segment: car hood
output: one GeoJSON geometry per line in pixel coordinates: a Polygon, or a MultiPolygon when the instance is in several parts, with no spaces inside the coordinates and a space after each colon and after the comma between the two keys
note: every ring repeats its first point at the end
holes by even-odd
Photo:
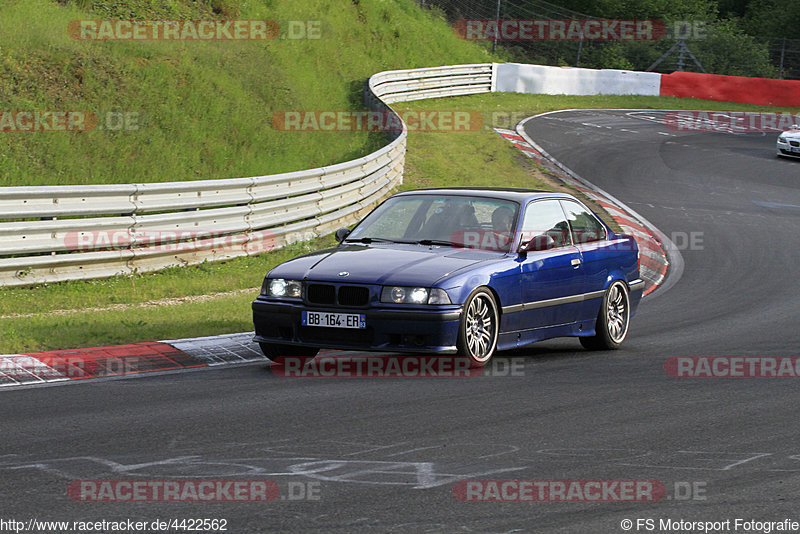
{"type": "Polygon", "coordinates": [[[499,261],[506,256],[501,253],[489,251],[455,249],[448,247],[429,247],[416,245],[388,246],[346,245],[305,255],[281,264],[271,271],[268,276],[273,278],[304,279],[323,281],[391,285],[411,285],[430,286],[444,277],[485,262],[499,261]]]}
{"type": "Polygon", "coordinates": [[[788,139],[796,140],[800,140],[800,129],[796,129],[794,130],[790,130],[782,132],[783,133],[779,134],[788,139]]]}

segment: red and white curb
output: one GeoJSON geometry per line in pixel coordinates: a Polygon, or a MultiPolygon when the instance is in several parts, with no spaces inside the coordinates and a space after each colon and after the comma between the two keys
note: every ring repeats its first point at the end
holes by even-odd
{"type": "Polygon", "coordinates": [[[526,119],[517,125],[517,131],[495,128],[496,132],[509,141],[517,148],[567,185],[579,191],[602,206],[617,223],[625,233],[633,236],[637,242],[640,253],[640,276],[645,282],[644,296],[650,294],[664,283],[669,265],[669,260],[664,249],[663,236],[656,228],[611,195],[582,178],[556,160],[526,135],[522,126],[526,119]]]}
{"type": "Polygon", "coordinates": [[[267,361],[257,344],[252,341],[253,333],[235,334],[156,342],[146,342],[115,346],[49,351],[34,353],[0,355],[0,387],[28,386],[51,383],[126,376],[146,373],[176,371],[180,370],[267,361]]]}

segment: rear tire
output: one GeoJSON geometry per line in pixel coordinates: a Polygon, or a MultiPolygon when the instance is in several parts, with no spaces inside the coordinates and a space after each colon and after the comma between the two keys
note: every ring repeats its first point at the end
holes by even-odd
{"type": "Polygon", "coordinates": [[[288,345],[265,343],[259,343],[262,352],[268,359],[277,364],[283,365],[285,358],[291,358],[298,359],[303,363],[314,358],[320,349],[316,347],[311,347],[288,345]]]}
{"type": "Polygon", "coordinates": [[[630,318],[630,305],[628,288],[624,281],[616,280],[608,288],[602,300],[596,323],[596,335],[579,338],[583,347],[590,350],[615,350],[619,348],[627,336],[630,318]]]}
{"type": "Polygon", "coordinates": [[[477,288],[468,298],[464,306],[459,331],[457,347],[459,355],[469,358],[470,367],[483,367],[492,357],[496,350],[499,324],[499,317],[498,308],[493,294],[486,288],[477,288]]]}

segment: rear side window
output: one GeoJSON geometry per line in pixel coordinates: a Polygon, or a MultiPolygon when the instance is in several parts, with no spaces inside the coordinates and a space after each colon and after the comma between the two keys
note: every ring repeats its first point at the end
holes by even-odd
{"type": "Polygon", "coordinates": [[[561,202],[565,212],[572,231],[573,239],[576,244],[586,243],[601,240],[606,238],[606,232],[605,228],[595,215],[576,202],[563,200],[561,202]]]}

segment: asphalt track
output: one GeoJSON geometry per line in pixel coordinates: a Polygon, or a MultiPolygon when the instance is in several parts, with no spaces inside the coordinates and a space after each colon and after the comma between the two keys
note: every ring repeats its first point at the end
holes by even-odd
{"type": "Polygon", "coordinates": [[[672,356],[797,356],[800,343],[798,265],[800,261],[800,162],[775,159],[774,135],[673,132],[656,122],[622,112],[576,111],[543,116],[526,123],[527,133],[554,156],[643,215],[680,246],[684,269],[677,283],[643,301],[623,351],[588,353],[573,339],[542,342],[497,363],[516,366],[513,375],[457,379],[375,379],[281,378],[262,365],[2,392],[0,410],[0,519],[82,520],[226,518],[229,532],[623,532],[620,521],[643,519],[658,519],[717,521],[729,519],[800,520],[800,458],[797,379],[690,379],[669,377],[663,365],[672,356]],[[73,480],[158,480],[171,479],[274,479],[285,496],[290,483],[313,483],[317,499],[296,501],[286,498],[267,503],[74,503],[66,493],[73,480]],[[666,486],[668,496],[657,502],[518,503],[460,502],[452,491],[457,481],[479,479],[570,480],[658,480],[666,486]],[[685,487],[701,489],[687,500],[685,487]]]}

